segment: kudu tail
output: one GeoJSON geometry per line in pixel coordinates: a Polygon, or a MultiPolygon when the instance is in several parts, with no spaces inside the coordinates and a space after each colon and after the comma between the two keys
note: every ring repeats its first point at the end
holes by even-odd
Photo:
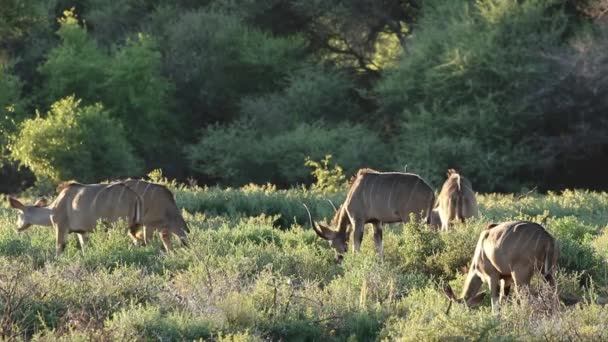
{"type": "Polygon", "coordinates": [[[461,184],[461,178],[459,174],[457,177],[457,186],[456,207],[456,215],[458,219],[462,222],[465,222],[464,207],[464,198],[462,189],[461,184]]]}
{"type": "Polygon", "coordinates": [[[131,235],[132,236],[136,236],[139,229],[142,225],[142,220],[143,206],[141,197],[137,194],[136,198],[134,211],[132,221],[129,228],[131,235]]]}

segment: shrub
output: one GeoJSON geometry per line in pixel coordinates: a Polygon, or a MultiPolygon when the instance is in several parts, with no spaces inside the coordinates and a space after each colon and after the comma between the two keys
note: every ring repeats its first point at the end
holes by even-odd
{"type": "Polygon", "coordinates": [[[11,145],[11,155],[32,170],[38,177],[49,178],[54,181],[73,179],[85,182],[95,182],[105,179],[136,174],[139,170],[139,163],[132,153],[132,148],[126,140],[124,131],[120,123],[110,117],[109,113],[99,104],[81,107],[80,101],[73,96],[69,96],[53,104],[46,116],[24,121],[19,131],[11,145]]]}
{"type": "Polygon", "coordinates": [[[187,147],[186,152],[194,170],[207,176],[213,177],[227,184],[241,185],[251,181],[260,184],[268,182],[283,185],[306,181],[310,178],[306,169],[302,167],[306,157],[313,159],[319,159],[331,153],[337,164],[344,168],[346,174],[352,174],[362,167],[376,168],[382,165],[391,165],[393,160],[389,152],[389,147],[381,141],[377,134],[360,125],[343,124],[333,127],[318,123],[312,124],[301,124],[292,129],[273,136],[265,135],[261,129],[254,128],[250,123],[241,122],[228,126],[214,126],[204,130],[198,143],[187,147]]]}
{"type": "Polygon", "coordinates": [[[333,169],[329,169],[329,163],[332,155],[327,155],[319,162],[306,157],[305,164],[307,166],[313,168],[311,174],[317,179],[310,189],[324,192],[331,192],[344,191],[347,185],[343,170],[339,165],[334,165],[333,169]]]}

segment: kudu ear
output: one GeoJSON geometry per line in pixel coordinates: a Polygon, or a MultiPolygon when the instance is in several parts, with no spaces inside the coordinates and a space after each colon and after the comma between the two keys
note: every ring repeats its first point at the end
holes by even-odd
{"type": "Polygon", "coordinates": [[[455,295],[450,285],[448,283],[444,288],[443,290],[445,295],[451,300],[456,300],[455,295]]]}
{"type": "Polygon", "coordinates": [[[478,306],[483,300],[485,296],[485,292],[480,292],[482,293],[479,293],[468,300],[467,301],[467,306],[471,308],[474,308],[478,306]]]}
{"type": "Polygon", "coordinates": [[[499,225],[500,224],[495,223],[491,223],[486,226],[486,230],[493,228],[499,225]]]}
{"type": "Polygon", "coordinates": [[[12,208],[17,209],[23,211],[25,208],[25,206],[18,200],[12,197],[8,197],[9,204],[12,208]]]}
{"type": "Polygon", "coordinates": [[[46,207],[48,204],[48,202],[46,198],[42,197],[35,202],[34,206],[37,207],[46,207]]]}

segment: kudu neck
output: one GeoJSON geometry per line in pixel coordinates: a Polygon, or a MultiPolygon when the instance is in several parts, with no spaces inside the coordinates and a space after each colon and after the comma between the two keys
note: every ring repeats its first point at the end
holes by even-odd
{"type": "Polygon", "coordinates": [[[46,207],[30,207],[28,211],[30,215],[29,219],[30,223],[34,225],[45,226],[52,226],[51,219],[51,214],[52,212],[50,208],[46,207]]]}

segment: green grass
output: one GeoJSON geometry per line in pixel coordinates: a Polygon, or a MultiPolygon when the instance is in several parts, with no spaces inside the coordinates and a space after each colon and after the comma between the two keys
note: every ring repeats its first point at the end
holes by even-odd
{"type": "MultiPolygon", "coordinates": [[[[479,197],[481,217],[458,226],[450,233],[437,233],[417,224],[396,224],[386,228],[384,238],[385,256],[382,261],[376,256],[369,226],[359,255],[348,254],[342,265],[336,265],[326,242],[318,239],[308,225],[306,211],[300,210],[302,201],[308,201],[320,218],[328,218],[333,212],[323,195],[298,190],[178,188],[175,193],[190,225],[190,248],[177,247],[172,253],[164,254],[157,238],[147,247],[133,247],[124,229],[95,232],[83,256],[78,249],[75,236],[71,238],[65,254],[58,258],[54,257],[54,234],[50,228],[34,227],[21,234],[15,232],[15,213],[9,208],[0,208],[0,321],[0,337],[6,339],[65,340],[188,340],[249,341],[253,340],[328,341],[481,339],[486,340],[604,340],[608,338],[608,308],[593,304],[596,296],[605,296],[608,289],[607,267],[608,239],[608,194],[576,191],[561,194],[535,195],[520,199],[509,195],[485,195],[479,197]],[[562,252],[559,260],[558,285],[561,293],[582,298],[576,306],[548,306],[536,297],[504,304],[499,315],[491,314],[488,298],[480,308],[472,310],[456,305],[446,317],[447,300],[439,288],[447,281],[459,292],[464,279],[462,269],[469,263],[479,232],[488,222],[524,218],[543,223],[558,239],[562,252]],[[591,286],[580,288],[581,273],[591,286]]],[[[534,281],[533,289],[543,292],[543,282],[534,281]]]]}

